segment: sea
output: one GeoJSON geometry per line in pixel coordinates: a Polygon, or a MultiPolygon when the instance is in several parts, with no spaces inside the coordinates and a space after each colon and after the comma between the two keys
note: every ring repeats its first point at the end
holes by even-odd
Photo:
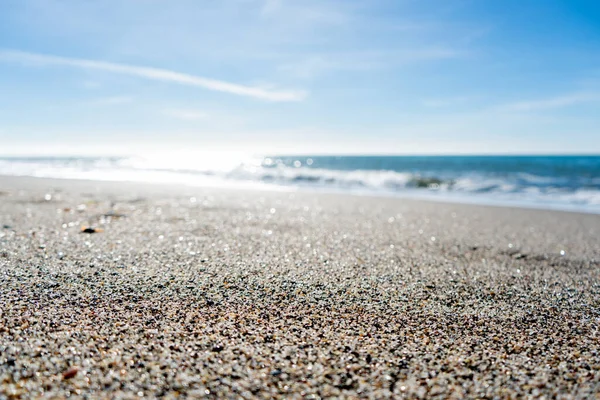
{"type": "Polygon", "coordinates": [[[189,152],[185,153],[108,157],[0,157],[0,175],[43,177],[49,178],[184,184],[192,186],[220,187],[268,190],[339,192],[360,195],[406,197],[466,203],[567,210],[600,214],[600,156],[591,155],[513,156],[380,156],[320,155],[286,156],[279,155],[249,156],[238,154],[189,152]]]}

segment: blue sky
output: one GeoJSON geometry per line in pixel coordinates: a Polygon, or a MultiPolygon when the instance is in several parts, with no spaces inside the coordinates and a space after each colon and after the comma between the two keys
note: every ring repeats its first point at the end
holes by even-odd
{"type": "Polygon", "coordinates": [[[295,153],[600,153],[600,2],[594,0],[247,0],[1,0],[0,13],[0,153],[132,153],[139,150],[193,148],[295,153]]]}

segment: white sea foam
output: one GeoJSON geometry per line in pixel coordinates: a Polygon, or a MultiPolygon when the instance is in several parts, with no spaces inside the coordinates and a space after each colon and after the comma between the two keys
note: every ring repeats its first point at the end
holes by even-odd
{"type": "Polygon", "coordinates": [[[540,176],[525,172],[513,174],[485,174],[478,171],[469,171],[452,174],[442,170],[436,173],[415,171],[403,172],[385,170],[313,168],[299,163],[289,165],[279,162],[266,162],[261,158],[243,157],[239,155],[225,157],[217,154],[207,154],[202,157],[192,154],[174,157],[86,158],[0,158],[0,174],[5,175],[57,178],[183,184],[197,186],[233,187],[280,189],[311,189],[385,195],[403,195],[471,202],[528,205],[547,208],[559,208],[592,212],[600,212],[600,195],[599,178],[584,179],[580,185],[565,181],[564,177],[540,176]]]}

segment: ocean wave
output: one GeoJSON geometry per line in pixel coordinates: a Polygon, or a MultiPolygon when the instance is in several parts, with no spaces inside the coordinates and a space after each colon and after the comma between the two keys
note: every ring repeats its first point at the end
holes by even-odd
{"type": "Polygon", "coordinates": [[[437,168],[434,172],[429,168],[407,168],[406,172],[381,169],[343,169],[321,168],[311,163],[267,162],[261,158],[253,158],[242,161],[229,159],[224,161],[209,157],[197,160],[191,158],[150,160],[138,157],[120,158],[48,158],[26,158],[0,159],[0,174],[54,178],[179,183],[200,186],[224,186],[305,188],[391,195],[418,194],[448,198],[466,196],[472,199],[488,199],[508,203],[514,202],[544,205],[569,205],[581,209],[600,210],[600,178],[586,174],[567,176],[540,175],[526,171],[512,172],[465,169],[460,171],[437,168]]]}

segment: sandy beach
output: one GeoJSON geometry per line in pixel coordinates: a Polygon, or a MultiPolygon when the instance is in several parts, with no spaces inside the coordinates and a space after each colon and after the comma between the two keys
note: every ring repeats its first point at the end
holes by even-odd
{"type": "Polygon", "coordinates": [[[439,203],[415,200],[297,192],[259,192],[158,185],[0,177],[0,399],[7,398],[315,398],[600,398],[600,215],[525,209],[439,203]]]}

